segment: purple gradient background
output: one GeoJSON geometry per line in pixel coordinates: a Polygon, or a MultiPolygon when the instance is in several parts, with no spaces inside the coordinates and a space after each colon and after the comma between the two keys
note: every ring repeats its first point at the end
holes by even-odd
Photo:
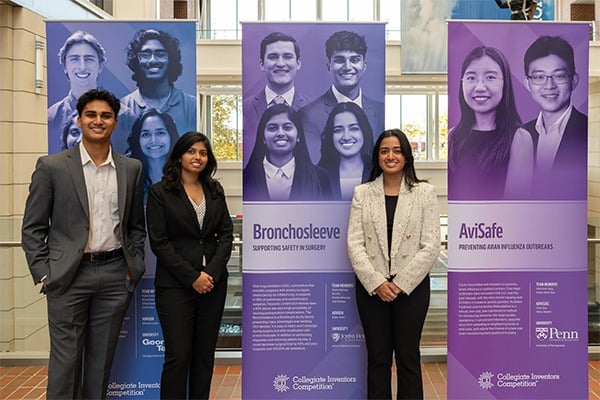
{"type": "MultiPolygon", "coordinates": [[[[361,87],[364,95],[380,102],[385,102],[385,32],[383,23],[351,23],[345,24],[325,22],[321,23],[243,23],[242,28],[243,33],[242,50],[242,91],[244,100],[262,90],[266,84],[264,73],[260,68],[260,42],[269,33],[278,31],[294,36],[300,48],[301,69],[297,73],[295,80],[296,90],[305,94],[313,101],[324,93],[332,85],[331,76],[327,68],[327,59],[325,51],[325,43],[328,37],[335,32],[343,30],[354,31],[364,36],[367,44],[366,62],[367,69],[361,80],[361,87]]],[[[244,132],[243,139],[243,165],[247,163],[255,142],[256,132],[244,132]]]]}
{"type": "MultiPolygon", "coordinates": [[[[449,179],[448,340],[448,399],[583,399],[588,397],[587,345],[587,199],[578,197],[576,201],[458,201],[465,197],[476,200],[477,188],[467,184],[457,188],[449,186],[461,184],[449,179]],[[458,334],[458,286],[474,282],[507,282],[519,284],[523,298],[523,304],[517,314],[524,329],[514,335],[486,336],[464,336],[458,334]],[[510,251],[490,250],[480,251],[458,250],[458,244],[489,243],[529,243],[550,242],[556,247],[551,251],[510,251]],[[458,234],[462,222],[472,225],[477,222],[496,223],[506,228],[504,239],[459,239],[458,234]],[[536,321],[549,321],[551,327],[564,331],[577,332],[578,340],[558,343],[564,347],[537,347],[545,343],[535,336],[536,321]],[[498,385],[498,374],[559,374],[560,380],[540,380],[536,387],[507,388],[498,385]],[[535,294],[536,282],[558,282],[556,293],[552,295],[535,294]],[[549,314],[536,314],[536,300],[548,301],[549,314]],[[490,373],[493,386],[487,390],[478,381],[485,373],[490,373]]],[[[458,99],[461,65],[466,53],[482,44],[496,47],[504,53],[510,63],[517,106],[524,123],[538,116],[539,108],[525,88],[523,55],[528,45],[541,35],[561,36],[574,46],[576,69],[581,80],[572,94],[573,105],[585,115],[588,111],[588,88],[589,24],[567,23],[471,22],[449,21],[449,68],[448,73],[449,127],[456,125],[461,117],[458,99]]],[[[572,188],[587,187],[587,173],[587,169],[574,176],[572,188]]],[[[587,168],[584,156],[580,168],[587,168]]],[[[562,190],[571,190],[561,181],[562,190]]]]}

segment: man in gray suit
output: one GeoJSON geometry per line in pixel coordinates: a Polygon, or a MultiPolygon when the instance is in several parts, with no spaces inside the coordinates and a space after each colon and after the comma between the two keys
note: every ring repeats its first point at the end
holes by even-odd
{"type": "Polygon", "coordinates": [[[342,102],[353,102],[362,108],[367,116],[374,135],[378,136],[384,129],[384,116],[385,112],[384,103],[367,97],[361,89],[361,81],[367,69],[366,55],[367,49],[365,37],[355,32],[345,31],[340,31],[332,34],[326,41],[325,48],[327,59],[327,67],[332,79],[332,86],[318,98],[299,110],[311,159],[316,165],[320,159],[321,138],[329,114],[335,105],[342,102]]]}
{"type": "Polygon", "coordinates": [[[298,110],[309,103],[309,98],[297,90],[294,83],[297,72],[301,69],[300,47],[293,36],[280,32],[272,32],[263,38],[260,44],[260,66],[265,75],[266,86],[258,92],[244,99],[243,106],[244,154],[249,156],[252,151],[252,147],[255,142],[256,132],[259,120],[266,109],[271,105],[280,103],[290,105],[294,110],[298,110]]]}
{"type": "Polygon", "coordinates": [[[82,131],[82,142],[66,151],[39,158],[33,175],[23,217],[22,244],[34,282],[41,285],[47,299],[50,340],[50,355],[48,372],[47,399],[105,398],[112,363],[119,332],[135,286],[144,272],[144,249],[145,231],[143,207],[143,176],[140,162],[113,152],[110,145],[111,134],[116,127],[120,104],[113,94],[101,89],[93,89],[83,94],[77,101],[78,124],[82,131]]]}

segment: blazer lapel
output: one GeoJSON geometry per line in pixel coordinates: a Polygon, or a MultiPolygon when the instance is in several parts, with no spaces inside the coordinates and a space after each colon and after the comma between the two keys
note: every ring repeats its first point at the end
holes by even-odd
{"type": "Polygon", "coordinates": [[[381,175],[373,182],[372,187],[373,189],[370,193],[369,203],[367,206],[373,211],[372,220],[374,223],[374,227],[378,237],[378,242],[381,248],[382,253],[387,259],[388,255],[387,223],[385,196],[383,186],[383,179],[381,175]]]}
{"type": "Polygon", "coordinates": [[[66,165],[73,182],[77,197],[81,204],[85,212],[87,218],[89,219],[89,205],[82,164],[80,153],[79,145],[75,146],[66,152],[66,165]]]}
{"type": "Polygon", "coordinates": [[[116,172],[117,180],[118,199],[119,219],[122,223],[124,216],[126,205],[126,198],[128,182],[127,183],[128,175],[127,170],[127,166],[123,159],[118,154],[113,151],[112,156],[115,163],[116,172]]]}
{"type": "MultiPolygon", "coordinates": [[[[198,222],[198,220],[197,215],[191,202],[184,189],[182,188],[179,192],[178,194],[179,198],[183,203],[184,206],[186,210],[191,216],[191,219],[195,222],[193,222],[198,232],[201,232],[202,230],[198,222]]],[[[206,198],[206,193],[205,196],[206,198]]]]}
{"type": "Polygon", "coordinates": [[[390,257],[394,258],[399,250],[400,244],[407,233],[407,229],[408,221],[410,220],[414,204],[414,194],[407,189],[403,180],[402,183],[394,216],[393,227],[393,231],[390,257]]]}

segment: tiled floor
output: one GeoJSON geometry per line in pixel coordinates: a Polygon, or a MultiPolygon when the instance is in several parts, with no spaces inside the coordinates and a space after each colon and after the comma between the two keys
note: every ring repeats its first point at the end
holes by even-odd
{"type": "MultiPolygon", "coordinates": [[[[30,367],[0,367],[0,399],[12,400],[25,399],[31,400],[38,399],[45,399],[45,392],[47,367],[32,366],[30,367]]],[[[219,365],[215,367],[211,399],[217,400],[232,399],[241,399],[241,365],[219,365]]],[[[434,400],[446,399],[446,363],[425,363],[421,365],[424,373],[424,381],[425,399],[434,400]]],[[[600,361],[589,361],[589,400],[600,400],[600,361]]]]}

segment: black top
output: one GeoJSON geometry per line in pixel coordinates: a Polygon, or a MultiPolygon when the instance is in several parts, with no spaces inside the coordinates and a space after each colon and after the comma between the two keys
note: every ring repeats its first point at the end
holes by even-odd
{"type": "MultiPolygon", "coordinates": [[[[398,195],[391,196],[385,195],[386,207],[387,230],[388,248],[388,256],[390,255],[393,230],[393,224],[395,213],[395,211],[398,199],[398,195]]],[[[391,267],[391,257],[390,259],[390,269],[391,267]]]]}
{"type": "Polygon", "coordinates": [[[501,161],[484,169],[482,160],[480,158],[484,151],[491,146],[496,135],[498,134],[496,130],[484,131],[472,130],[465,142],[460,150],[460,155],[455,169],[449,172],[449,198],[454,199],[502,199],[504,194],[504,189],[508,166],[509,158],[508,156],[501,161]]]}

